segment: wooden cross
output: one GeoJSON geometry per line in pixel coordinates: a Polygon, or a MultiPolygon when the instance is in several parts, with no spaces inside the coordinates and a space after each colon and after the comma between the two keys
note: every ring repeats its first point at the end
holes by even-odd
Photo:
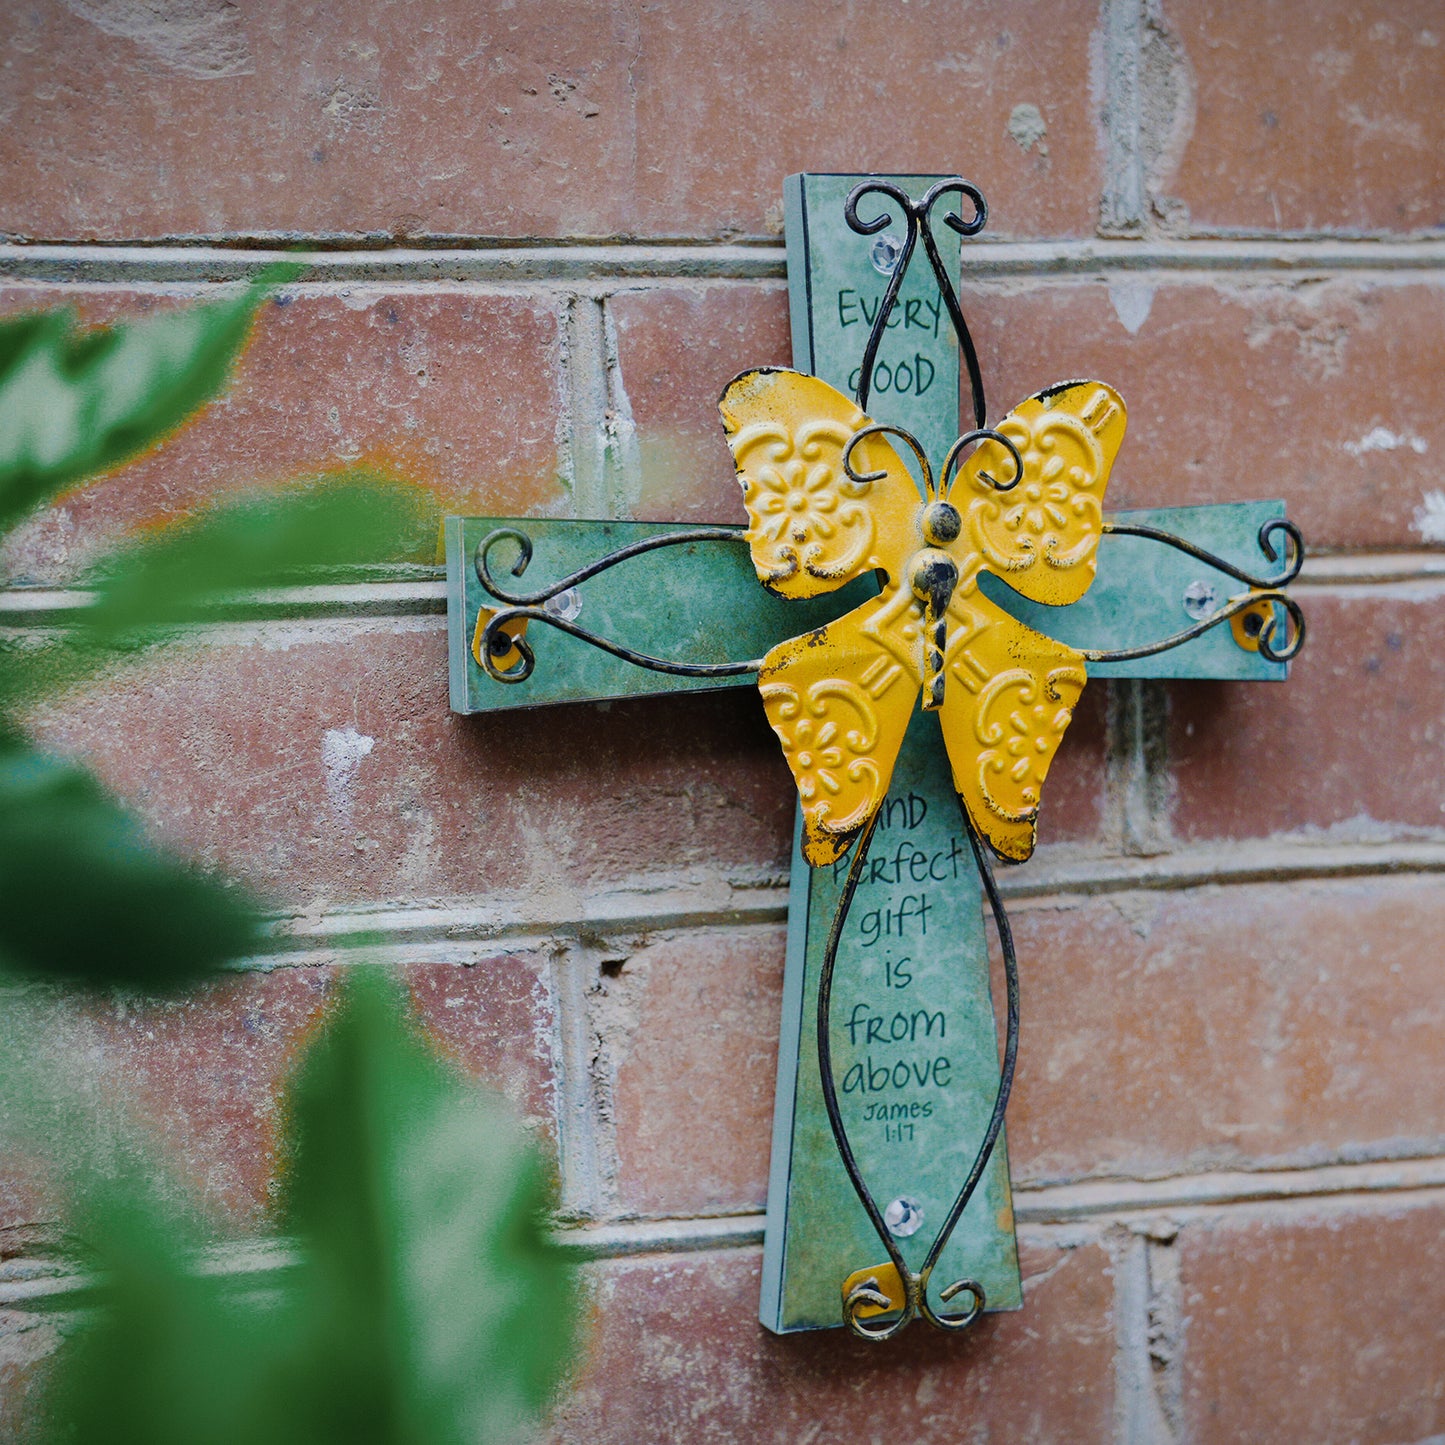
{"type": "MultiPolygon", "coordinates": [[[[831,1018],[834,1082],[858,1164],[912,1269],[948,1210],[993,1109],[999,1065],[979,878],[960,826],[949,766],[934,729],[912,725],[905,738],[838,952],[831,1018]]],[[[824,1108],[814,1037],[818,970],[848,861],[815,870],[805,863],[795,840],[760,1319],[773,1332],[837,1326],[843,1319],[840,1285],[881,1260],[878,1236],[843,1169],[824,1108]]],[[[498,604],[477,575],[477,546],[499,532],[488,558],[496,577],[533,595],[616,550],[700,529],[665,524],[453,517],[446,521],[451,708],[466,713],[755,683],[748,670],[697,678],[643,670],[558,628],[533,627],[524,637],[535,664],[523,682],[499,684],[478,663],[481,625],[498,604]],[[507,574],[522,562],[522,582],[507,574]]],[[[649,656],[693,661],[760,657],[780,641],[838,617],[871,594],[865,582],[808,602],[786,602],[761,590],[737,529],[711,528],[690,544],[670,547],[663,566],[639,559],[590,578],[545,604],[555,618],[649,656]]],[[[897,257],[897,235],[863,239],[843,223],[844,200],[861,176],[791,176],[785,196],[794,365],[851,394],[870,327],[897,257]]],[[[1096,581],[1083,599],[1062,608],[1029,603],[1000,584],[988,595],[1021,621],[1074,647],[1124,651],[1190,625],[1240,589],[1239,581],[1190,555],[1134,535],[1105,535],[1099,549],[1096,581]]],[[[873,373],[870,415],[914,433],[931,455],[942,456],[959,432],[960,354],[926,267],[906,277],[873,373]]],[[[938,1261],[939,1278],[978,1280],[991,1311],[1022,1304],[1005,1139],[1001,1136],[970,1203],[938,1261]]],[[[1115,514],[1112,521],[1170,532],[1247,573],[1268,565],[1260,550],[1261,526],[1284,516],[1281,502],[1257,502],[1115,514]]],[[[1155,656],[1089,665],[1089,676],[1279,680],[1287,667],[1262,655],[1244,628],[1225,625],[1155,656]]],[[[916,195],[940,177],[886,177],[916,195]]],[[[493,657],[505,671],[522,660],[516,652],[493,657]]]]}

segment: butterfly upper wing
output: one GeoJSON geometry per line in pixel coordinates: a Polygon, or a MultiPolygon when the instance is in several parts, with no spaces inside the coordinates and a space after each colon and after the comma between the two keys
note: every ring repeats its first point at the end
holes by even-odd
{"type": "Polygon", "coordinates": [[[763,660],[758,680],[765,710],[797,783],[804,820],[803,855],[813,867],[831,863],[844,853],[885,799],[895,761],[914,708],[922,677],[921,634],[902,590],[888,590],[826,626],[775,646],[763,660]]]}
{"type": "Polygon", "coordinates": [[[946,687],[940,718],[955,786],[980,834],[1000,856],[1021,862],[1032,854],[1042,785],[1086,680],[1083,655],[1011,618],[975,589],[966,598],[956,593],[949,611],[949,632],[945,652],[946,687]]]}
{"type": "MultiPolygon", "coordinates": [[[[919,492],[894,448],[880,436],[867,437],[854,452],[854,471],[884,473],[876,482],[855,483],[842,468],[842,449],[869,420],[846,396],[820,380],[787,370],[765,369],[743,373],[726,388],[720,406],[749,516],[748,541],[759,580],[783,598],[818,596],[876,568],[890,579],[880,596],[826,627],[776,646],[763,661],[759,679],[764,705],[797,782],[804,814],[804,856],[816,867],[840,857],[882,804],[923,677],[922,614],[903,580],[905,564],[921,545],[919,492]]],[[[1105,486],[1126,425],[1122,400],[1101,382],[1070,382],[1030,397],[998,426],[1019,450],[1024,472],[1015,487],[1003,493],[984,474],[1007,481],[1015,468],[1004,446],[985,440],[964,465],[949,495],[964,517],[958,552],[961,582],[950,603],[944,655],[946,686],[940,718],[958,792],[980,832],[999,855],[1020,861],[1032,853],[1042,783],[1086,680],[1083,655],[1016,622],[977,591],[977,571],[993,571],[1031,600],[1057,604],[1078,600],[1093,579],[1105,486]]]]}
{"type": "Polygon", "coordinates": [[[894,447],[881,435],[868,436],[855,448],[851,460],[857,474],[884,472],[877,482],[854,482],[842,467],[843,450],[854,433],[872,422],[848,397],[820,379],[787,369],[763,368],[743,372],[726,387],[719,404],[750,522],[746,535],[760,582],[782,598],[814,597],[837,588],[868,571],[880,568],[896,581],[907,556],[917,545],[918,490],[894,447]]]}
{"type": "Polygon", "coordinates": [[[1041,391],[1020,404],[995,428],[1019,449],[1024,473],[1016,486],[1000,492],[983,474],[1005,483],[1015,474],[1014,462],[1004,447],[994,440],[982,441],[961,469],[949,498],[964,516],[964,534],[984,566],[1030,600],[1059,606],[1078,600],[1092,583],[1103,520],[1103,494],[1127,424],[1124,403],[1112,388],[1096,381],[1072,381],[1041,391]]]}

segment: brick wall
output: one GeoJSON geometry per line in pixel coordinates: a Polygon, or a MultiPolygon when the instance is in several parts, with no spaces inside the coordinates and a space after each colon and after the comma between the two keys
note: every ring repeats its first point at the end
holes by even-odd
{"type": "MultiPolygon", "coordinates": [[[[559,1150],[565,1226],[594,1262],[591,1352],[552,1429],[558,1441],[1415,1441],[1445,1434],[1445,947],[1445,555],[1445,406],[1445,17],[1434,0],[1125,0],[848,5],[526,0],[515,5],[36,2],[0,7],[0,306],[73,305],[98,320],[173,304],[257,267],[267,246],[308,245],[306,277],[266,310],[232,392],[172,444],[37,518],[4,554],[6,621],[64,615],[67,583],[123,531],[240,486],[364,459],[432,484],[453,511],[742,520],[713,400],[735,370],[788,358],[780,189],[793,170],[963,171],[990,197],[992,228],[965,256],[966,288],[991,396],[1007,401],[1065,375],[1103,375],[1131,405],[1114,506],[1283,496],[1316,550],[1299,585],[1312,636],[1287,686],[1095,684],[1053,774],[1036,860],[1010,876],[1026,1017],[1010,1133],[1028,1306],[951,1343],[917,1329],[886,1351],[827,1336],[776,1340],[754,1323],[792,813],[790,779],[750,692],[471,720],[447,712],[442,587],[433,568],[293,598],[273,615],[220,624],[35,719],[45,738],[86,759],[170,841],[263,889],[283,921],[281,952],[227,984],[166,1007],[57,1009],[57,1025],[95,1076],[125,1087],[188,1178],[247,1235],[266,1239],[278,1085],[329,993],[339,938],[374,930],[442,1047],[510,1095],[559,1150]]],[[[15,1160],[0,1181],[0,1438],[13,1438],[77,1299],[63,1267],[41,1257],[53,1208],[36,1173],[15,1160]]]]}

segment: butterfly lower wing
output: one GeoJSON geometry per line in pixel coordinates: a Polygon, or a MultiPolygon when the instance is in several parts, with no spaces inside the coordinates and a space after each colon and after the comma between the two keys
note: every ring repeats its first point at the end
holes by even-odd
{"type": "Polygon", "coordinates": [[[1022,402],[995,429],[1018,449],[1024,472],[1016,484],[1001,492],[994,483],[1006,483],[1016,474],[1013,459],[998,441],[984,440],[966,461],[950,492],[950,499],[963,515],[965,532],[985,567],[1032,601],[1061,606],[1079,599],[1093,580],[1103,521],[1103,499],[1112,465],[1122,443],[1126,424],[1125,403],[1111,387],[1096,381],[1072,381],[1049,388],[1022,402]]]}
{"type": "Polygon", "coordinates": [[[955,785],[977,829],[998,855],[1017,862],[1027,859],[1033,851],[1042,785],[1087,678],[1081,654],[1021,624],[974,590],[967,598],[955,597],[949,613],[950,628],[945,654],[945,693],[940,718],[955,785]]]}
{"type": "Polygon", "coordinates": [[[741,374],[726,387],[719,405],[750,522],[746,536],[759,581],[784,598],[816,597],[877,568],[897,582],[904,558],[914,546],[920,493],[894,447],[880,434],[864,438],[854,449],[850,462],[857,474],[882,473],[876,480],[855,482],[843,468],[843,452],[854,433],[873,423],[848,397],[818,378],[782,368],[759,368],[741,374]]]}
{"type": "Polygon", "coordinates": [[[758,682],[768,720],[779,738],[799,791],[804,821],[803,855],[812,866],[823,866],[841,857],[885,799],[896,758],[913,711],[921,681],[920,640],[906,598],[894,590],[864,604],[826,626],[778,645],[763,660],[758,682]]]}

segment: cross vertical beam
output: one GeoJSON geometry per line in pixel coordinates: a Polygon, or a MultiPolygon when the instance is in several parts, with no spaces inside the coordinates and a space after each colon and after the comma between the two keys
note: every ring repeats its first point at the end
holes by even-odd
{"type": "MultiPolygon", "coordinates": [[[[980,883],[960,822],[946,756],[935,720],[916,712],[900,753],[867,864],[839,946],[832,1011],[834,1070],[841,1108],[862,1173],[879,1205],[903,1217],[896,1237],[910,1266],[917,1269],[971,1164],[993,1108],[999,1067],[980,883]]],[[[788,942],[760,1309],[761,1323],[777,1333],[841,1325],[843,1279],[887,1258],[841,1164],[826,1116],[815,1048],[817,978],[848,860],[815,871],[801,858],[799,812],[792,861],[788,942]]],[[[843,201],[863,176],[790,176],[785,194],[794,365],[852,393],[865,340],[889,277],[890,231],[869,241],[845,226],[843,201]]],[[[869,415],[912,431],[939,458],[959,433],[958,348],[929,271],[919,264],[906,277],[875,371],[869,415]]],[[[1005,1138],[1001,1135],[977,1190],[938,1264],[941,1282],[967,1276],[983,1284],[990,1310],[1018,1308],[1022,1301],[1005,1138]]],[[[917,195],[941,177],[887,177],[917,195]]]]}

